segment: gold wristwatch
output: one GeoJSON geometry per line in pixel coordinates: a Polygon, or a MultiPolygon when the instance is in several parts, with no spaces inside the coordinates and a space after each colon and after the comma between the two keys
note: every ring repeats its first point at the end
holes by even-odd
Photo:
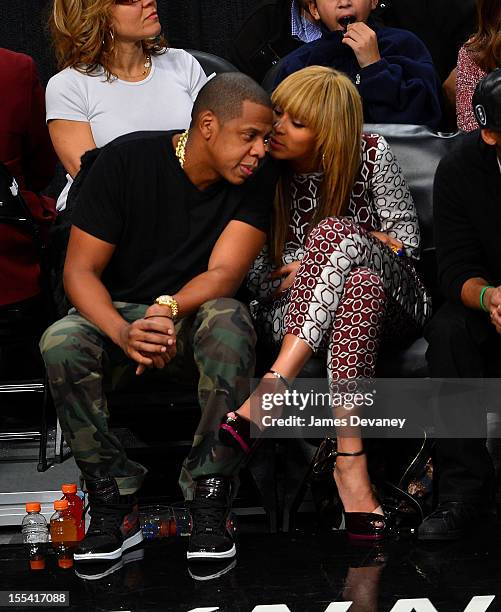
{"type": "Polygon", "coordinates": [[[156,304],[169,307],[171,311],[172,320],[176,321],[179,310],[178,304],[176,300],[172,296],[168,295],[162,295],[157,297],[155,301],[156,304]]]}

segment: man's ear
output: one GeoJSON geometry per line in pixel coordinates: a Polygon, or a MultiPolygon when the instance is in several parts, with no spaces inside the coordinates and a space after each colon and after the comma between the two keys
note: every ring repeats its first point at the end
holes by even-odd
{"type": "Polygon", "coordinates": [[[217,118],[212,111],[206,110],[201,113],[198,118],[197,124],[200,132],[203,138],[208,141],[212,138],[217,130],[218,124],[217,118]]]}
{"type": "Polygon", "coordinates": [[[309,0],[308,4],[307,2],[308,9],[313,18],[317,21],[320,21],[320,15],[318,11],[316,0],[309,0]]]}
{"type": "Polygon", "coordinates": [[[497,145],[500,138],[500,134],[489,129],[483,129],[482,128],[481,133],[482,138],[486,144],[493,146],[497,145]]]}
{"type": "Polygon", "coordinates": [[[379,3],[379,0],[371,0],[371,10],[374,11],[377,7],[379,3]]]}

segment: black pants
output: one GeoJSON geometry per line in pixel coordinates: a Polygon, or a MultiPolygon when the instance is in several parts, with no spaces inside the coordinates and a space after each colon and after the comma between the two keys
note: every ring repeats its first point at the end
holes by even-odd
{"type": "MultiPolygon", "coordinates": [[[[426,356],[432,378],[477,378],[501,376],[501,368],[492,372],[492,362],[498,362],[501,355],[501,337],[497,334],[486,313],[470,310],[460,304],[445,303],[439,310],[425,329],[425,336],[430,344],[426,356]]],[[[487,450],[485,439],[441,439],[437,440],[434,461],[434,465],[439,502],[452,501],[466,501],[478,504],[490,503],[493,498],[494,470],[491,458],[487,450]]],[[[475,416],[486,421],[486,412],[478,406],[459,406],[458,409],[475,410],[475,416]]]]}

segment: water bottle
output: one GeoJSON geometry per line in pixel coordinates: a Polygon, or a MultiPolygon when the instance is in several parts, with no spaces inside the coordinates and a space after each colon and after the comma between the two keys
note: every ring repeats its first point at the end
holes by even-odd
{"type": "Polygon", "coordinates": [[[47,523],[43,515],[40,514],[41,507],[39,502],[26,504],[27,515],[23,518],[22,525],[22,535],[23,543],[28,547],[28,556],[31,570],[41,570],[45,569],[45,553],[44,546],[47,542],[49,533],[47,523]]]}
{"type": "Polygon", "coordinates": [[[42,544],[47,542],[49,533],[46,520],[43,515],[40,514],[41,506],[37,501],[32,503],[26,503],[26,509],[27,513],[22,522],[22,533],[23,543],[28,544],[42,544]]]}

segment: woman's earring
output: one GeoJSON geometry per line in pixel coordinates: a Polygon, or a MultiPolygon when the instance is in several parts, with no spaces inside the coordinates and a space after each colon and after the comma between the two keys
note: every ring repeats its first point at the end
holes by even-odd
{"type": "MultiPolygon", "coordinates": [[[[109,50],[110,53],[114,51],[115,47],[115,43],[114,34],[113,28],[110,27],[108,31],[108,34],[111,41],[111,46],[109,50]]],[[[102,45],[105,46],[106,42],[106,37],[105,37],[102,42],[102,45]]]]}

